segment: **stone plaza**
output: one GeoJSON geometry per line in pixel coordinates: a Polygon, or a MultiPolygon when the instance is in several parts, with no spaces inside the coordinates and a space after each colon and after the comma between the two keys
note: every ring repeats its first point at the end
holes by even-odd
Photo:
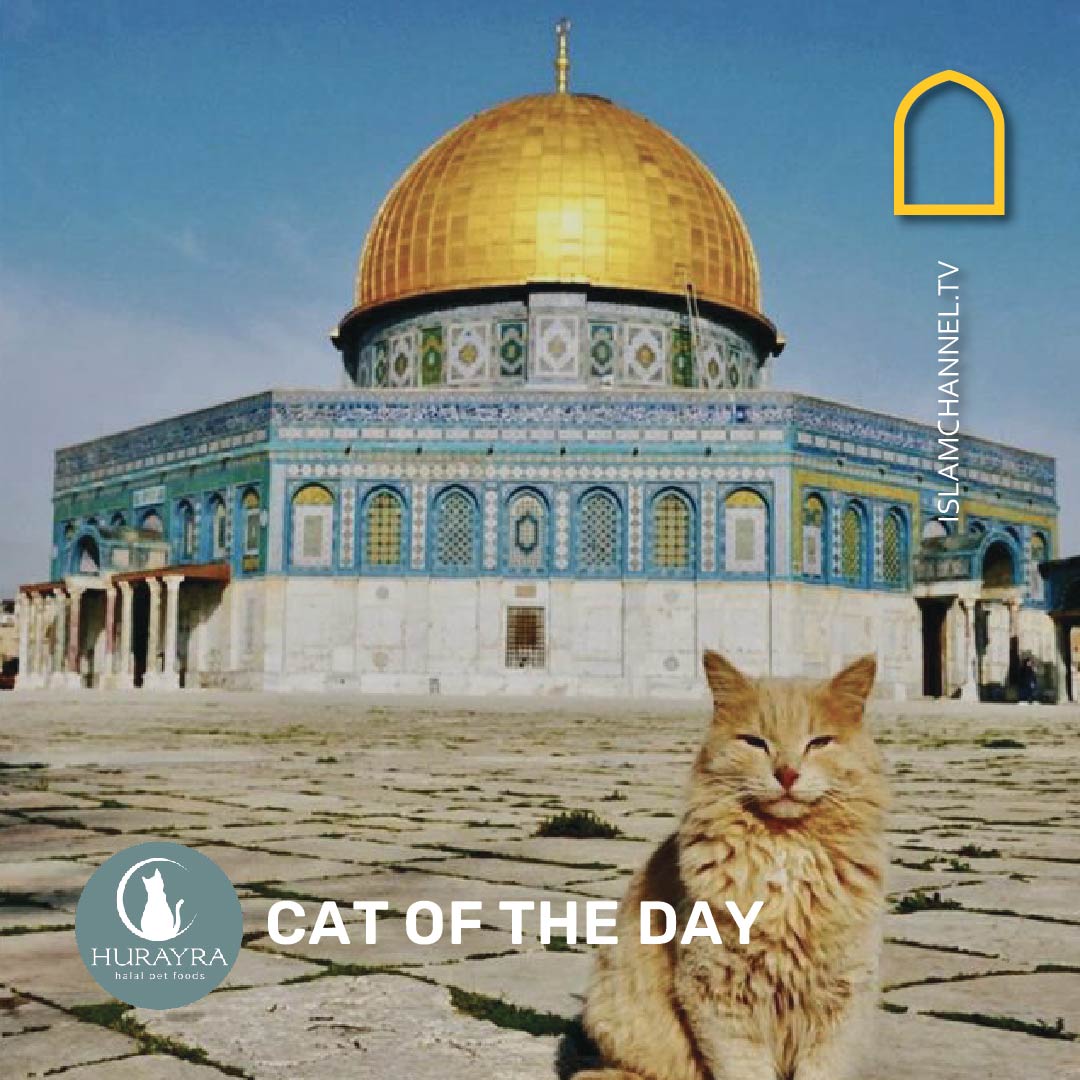
{"type": "MultiPolygon", "coordinates": [[[[4,1077],[60,1075],[76,1080],[234,1076],[278,1079],[343,1077],[415,1080],[551,1080],[569,1052],[591,960],[588,945],[538,944],[527,915],[524,944],[514,947],[501,900],[585,901],[620,897],[627,875],[675,825],[690,760],[708,713],[704,702],[643,704],[429,698],[412,702],[349,694],[234,694],[202,691],[163,697],[127,693],[0,695],[0,1060],[4,1077]],[[170,839],[205,851],[229,874],[242,900],[246,931],[240,959],[221,989],[194,1005],[166,1012],[128,1010],[98,987],[80,961],[73,934],[75,905],[92,868],[120,849],[151,839],[170,839]],[[269,905],[284,897],[302,904],[310,926],[323,899],[339,902],[352,941],[275,946],[266,932],[269,905]],[[407,941],[402,913],[420,898],[449,908],[454,900],[483,901],[483,928],[423,948],[407,941]],[[543,820],[569,810],[590,810],[620,831],[610,839],[538,837],[543,820]],[[352,900],[388,900],[376,946],[365,945],[352,900]]],[[[1051,1080],[1080,1076],[1080,848],[1077,825],[1080,712],[1076,707],[878,702],[874,727],[888,758],[895,793],[882,1002],[874,1056],[863,1080],[1051,1080]]]]}

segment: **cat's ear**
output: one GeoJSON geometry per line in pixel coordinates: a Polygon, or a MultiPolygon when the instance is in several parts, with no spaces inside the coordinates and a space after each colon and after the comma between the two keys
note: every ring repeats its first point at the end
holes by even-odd
{"type": "Polygon", "coordinates": [[[874,655],[868,654],[858,659],[846,667],[825,684],[825,692],[830,702],[844,714],[858,722],[861,718],[872,689],[877,669],[877,662],[874,655]]]}
{"type": "Polygon", "coordinates": [[[718,710],[734,701],[744,699],[754,693],[753,683],[729,661],[718,653],[707,649],[703,656],[703,664],[707,682],[718,710]]]}

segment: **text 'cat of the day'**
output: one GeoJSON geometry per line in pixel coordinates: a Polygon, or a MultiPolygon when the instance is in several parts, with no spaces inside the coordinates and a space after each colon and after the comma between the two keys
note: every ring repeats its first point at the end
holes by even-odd
{"type": "MultiPolygon", "coordinates": [[[[497,909],[511,914],[511,943],[518,946],[524,942],[524,913],[538,910],[539,924],[537,938],[540,944],[550,945],[554,932],[570,946],[581,942],[592,945],[616,944],[616,935],[605,932],[616,926],[614,915],[619,903],[613,900],[567,901],[562,914],[557,914],[551,901],[503,900],[497,909]],[[584,933],[580,934],[579,907],[583,909],[584,933]]],[[[433,901],[419,900],[410,905],[405,914],[406,937],[416,945],[430,945],[441,941],[448,922],[451,944],[461,944],[464,931],[484,929],[478,916],[485,907],[481,901],[452,901],[447,921],[441,906],[433,901]]],[[[267,929],[272,940],[279,945],[295,945],[306,937],[313,946],[327,938],[349,946],[351,939],[336,902],[324,900],[309,933],[302,924],[283,930],[281,920],[286,913],[302,921],[307,916],[303,905],[293,900],[276,901],[268,911],[267,929]]],[[[642,944],[663,944],[674,940],[679,931],[677,911],[671,905],[656,900],[640,904],[640,932],[642,944]]],[[[685,944],[697,938],[707,938],[717,945],[723,944],[713,907],[702,899],[694,904],[683,924],[680,941],[685,944]]],[[[388,901],[353,901],[351,909],[360,913],[365,945],[377,944],[378,913],[391,910],[388,901]]],[[[745,914],[733,900],[724,904],[738,932],[739,944],[748,944],[750,930],[764,904],[758,899],[745,914]]]]}

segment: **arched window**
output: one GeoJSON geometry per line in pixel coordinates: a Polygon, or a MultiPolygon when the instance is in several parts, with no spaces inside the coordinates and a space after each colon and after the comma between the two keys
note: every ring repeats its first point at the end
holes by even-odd
{"type": "Polygon", "coordinates": [[[375,492],[367,500],[363,524],[364,533],[363,548],[365,565],[372,567],[391,568],[402,567],[404,560],[403,548],[404,532],[404,507],[400,496],[392,491],[384,489],[375,492]]]}
{"type": "Polygon", "coordinates": [[[196,558],[197,540],[195,514],[194,508],[189,501],[185,500],[178,505],[178,529],[181,560],[188,561],[196,558]]]}
{"type": "Polygon", "coordinates": [[[727,571],[734,573],[764,573],[766,569],[766,537],[767,507],[765,501],[758,493],[748,490],[740,490],[731,493],[725,500],[725,564],[727,571]]]}
{"type": "Polygon", "coordinates": [[[241,501],[244,543],[243,552],[243,570],[248,571],[259,570],[261,558],[262,514],[258,491],[252,488],[245,492],[241,501]]]}
{"type": "Polygon", "coordinates": [[[1033,600],[1042,601],[1045,595],[1045,582],[1039,570],[1039,565],[1047,560],[1049,553],[1046,538],[1040,533],[1032,533],[1031,543],[1030,592],[1033,600]]]}
{"type": "Polygon", "coordinates": [[[983,558],[982,576],[984,586],[991,588],[1009,587],[1016,584],[1015,566],[1012,551],[1007,543],[1003,540],[993,540],[986,549],[983,558]]]}
{"type": "Polygon", "coordinates": [[[96,541],[90,536],[83,536],[79,541],[76,554],[76,568],[78,573],[85,574],[97,574],[100,570],[100,552],[96,541]]]}
{"type": "Polygon", "coordinates": [[[328,568],[332,564],[334,499],[330,491],[318,484],[308,484],[295,492],[292,499],[292,525],[291,560],[293,565],[304,568],[328,568]]]}
{"type": "Polygon", "coordinates": [[[843,512],[841,538],[841,572],[843,580],[854,585],[864,582],[864,570],[866,558],[865,516],[861,506],[856,503],[849,503],[843,512]]]}
{"type": "Polygon", "coordinates": [[[672,572],[685,572],[691,569],[693,554],[692,510],[689,500],[679,492],[667,491],[654,498],[652,509],[652,566],[658,570],[672,572]]]}
{"type": "Polygon", "coordinates": [[[936,518],[930,518],[925,523],[922,530],[922,538],[925,540],[942,540],[948,537],[949,533],[945,524],[936,518]]]}
{"type": "Polygon", "coordinates": [[[164,527],[162,519],[156,511],[149,511],[143,515],[140,523],[140,527],[144,532],[160,536],[164,536],[164,527]]]}
{"type": "Polygon", "coordinates": [[[586,493],[579,501],[576,560],[578,569],[583,572],[596,574],[617,573],[622,565],[622,539],[621,508],[613,494],[604,490],[594,490],[586,493]]]}
{"type": "Polygon", "coordinates": [[[818,494],[810,494],[805,499],[803,505],[802,546],[802,571],[804,575],[812,577],[824,577],[825,562],[824,555],[826,506],[823,499],[818,494]]]}
{"type": "Polygon", "coordinates": [[[473,498],[461,488],[452,488],[441,495],[436,506],[434,542],[434,562],[437,569],[462,571],[475,568],[477,557],[477,507],[473,498]]]}
{"type": "Polygon", "coordinates": [[[224,559],[228,552],[228,517],[224,499],[219,495],[214,495],[211,499],[209,505],[210,539],[209,549],[212,559],[217,560],[224,559]]]}
{"type": "Polygon", "coordinates": [[[507,566],[511,572],[544,572],[548,567],[548,514],[546,505],[536,493],[527,490],[514,496],[509,505],[509,524],[507,566]]]}
{"type": "Polygon", "coordinates": [[[882,576],[885,583],[892,586],[900,586],[905,583],[907,575],[908,549],[906,520],[900,509],[892,508],[886,512],[883,520],[882,547],[882,576]]]}

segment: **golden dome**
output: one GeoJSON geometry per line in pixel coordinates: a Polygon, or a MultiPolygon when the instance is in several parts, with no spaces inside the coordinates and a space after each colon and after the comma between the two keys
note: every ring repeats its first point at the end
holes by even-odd
{"type": "Polygon", "coordinates": [[[455,290],[542,282],[575,283],[683,296],[688,278],[700,298],[761,318],[758,266],[748,233],[732,200],[700,160],[677,139],[644,118],[595,95],[556,93],[525,96],[474,116],[441,138],[406,171],[380,207],[363,247],[356,287],[356,309],[366,310],[394,300],[455,290]]]}

